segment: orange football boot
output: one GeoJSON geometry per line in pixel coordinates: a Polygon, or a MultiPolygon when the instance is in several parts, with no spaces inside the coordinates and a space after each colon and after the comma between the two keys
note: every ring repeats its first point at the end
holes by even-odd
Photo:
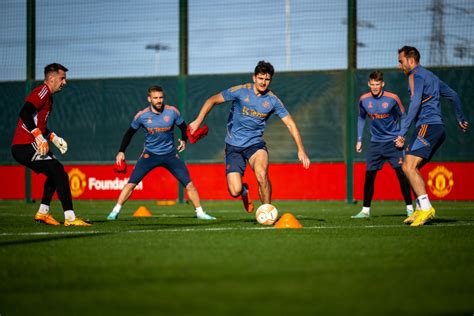
{"type": "Polygon", "coordinates": [[[39,212],[37,212],[34,217],[35,221],[40,222],[42,222],[48,225],[52,225],[57,226],[61,224],[56,220],[53,217],[50,213],[46,214],[43,214],[39,212]]]}
{"type": "Polygon", "coordinates": [[[243,186],[247,192],[247,195],[241,195],[242,200],[244,205],[245,210],[249,213],[252,213],[254,210],[254,204],[250,197],[249,192],[249,187],[247,183],[243,183],[243,186]]]}

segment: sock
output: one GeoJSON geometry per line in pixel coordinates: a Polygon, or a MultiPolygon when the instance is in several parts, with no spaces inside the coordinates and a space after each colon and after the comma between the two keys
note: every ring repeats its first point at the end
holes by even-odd
{"type": "Polygon", "coordinates": [[[197,213],[195,214],[204,213],[203,209],[200,205],[200,207],[196,208],[195,212],[197,213]]]}
{"type": "Polygon", "coordinates": [[[248,195],[248,191],[246,187],[243,186],[242,189],[241,196],[247,196],[248,195]]]}
{"type": "Polygon", "coordinates": [[[120,212],[122,205],[121,205],[117,203],[114,207],[112,211],[112,213],[117,214],[120,212]]]}
{"type": "Polygon", "coordinates": [[[363,213],[366,214],[370,214],[370,207],[363,207],[362,210],[363,213]]]}
{"type": "Polygon", "coordinates": [[[49,212],[49,205],[41,204],[40,205],[38,212],[42,214],[48,214],[49,212]]]}
{"type": "Polygon", "coordinates": [[[413,205],[409,204],[411,205],[407,205],[406,208],[407,212],[413,212],[413,205]]]}
{"type": "Polygon", "coordinates": [[[420,210],[421,208],[421,207],[419,203],[418,199],[416,199],[416,209],[414,210],[420,210]]]}
{"type": "Polygon", "coordinates": [[[431,208],[431,204],[430,202],[427,194],[426,194],[418,197],[418,202],[419,200],[421,210],[425,211],[429,211],[431,208]]]}
{"type": "Polygon", "coordinates": [[[73,210],[68,210],[64,212],[65,219],[69,221],[74,221],[76,218],[75,214],[73,210]]]}

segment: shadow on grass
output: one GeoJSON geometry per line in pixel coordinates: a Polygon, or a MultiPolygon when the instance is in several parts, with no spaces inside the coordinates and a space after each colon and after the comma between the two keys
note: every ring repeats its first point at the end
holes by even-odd
{"type": "Polygon", "coordinates": [[[105,235],[114,234],[113,232],[93,233],[78,233],[76,234],[72,233],[71,235],[58,235],[46,237],[34,238],[20,240],[0,242],[0,247],[16,245],[25,244],[30,244],[41,243],[60,240],[73,239],[104,236],[105,235]]]}
{"type": "Polygon", "coordinates": [[[452,219],[436,218],[433,219],[429,222],[432,223],[453,223],[458,222],[458,220],[452,219]]]}

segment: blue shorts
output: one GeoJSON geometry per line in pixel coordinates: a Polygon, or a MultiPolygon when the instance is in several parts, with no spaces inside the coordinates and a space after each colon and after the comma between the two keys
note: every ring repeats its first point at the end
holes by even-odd
{"type": "Polygon", "coordinates": [[[392,168],[402,167],[401,166],[403,162],[404,153],[403,148],[399,149],[395,147],[395,144],[392,140],[387,142],[371,142],[367,153],[366,160],[367,164],[366,169],[368,171],[381,170],[386,160],[388,160],[392,168]]]}
{"type": "Polygon", "coordinates": [[[133,170],[129,180],[129,183],[137,184],[152,170],[157,167],[163,167],[169,171],[185,188],[191,181],[189,172],[184,162],[179,158],[178,154],[174,153],[167,154],[163,155],[157,155],[150,152],[145,151],[140,157],[137,162],[133,170]]]}
{"type": "Polygon", "coordinates": [[[407,148],[406,153],[407,154],[423,158],[428,161],[430,161],[432,157],[444,141],[446,137],[445,132],[444,125],[440,124],[433,125],[423,124],[415,130],[415,131],[407,148]]]}
{"type": "Polygon", "coordinates": [[[239,172],[243,177],[246,167],[246,163],[254,153],[261,149],[262,149],[268,152],[265,142],[261,142],[247,147],[239,147],[230,145],[226,143],[225,150],[225,156],[226,174],[234,172],[239,172]]]}

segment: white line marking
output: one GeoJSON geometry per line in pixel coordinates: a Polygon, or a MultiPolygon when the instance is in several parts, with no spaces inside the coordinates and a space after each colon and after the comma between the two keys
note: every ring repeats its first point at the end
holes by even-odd
{"type": "MultiPolygon", "coordinates": [[[[208,232],[231,231],[269,230],[276,231],[276,229],[272,227],[217,227],[213,228],[193,228],[171,229],[155,229],[112,231],[99,231],[95,230],[77,231],[45,232],[39,232],[17,233],[13,232],[9,233],[0,233],[0,237],[7,236],[32,236],[77,235],[104,234],[131,233],[153,233],[176,232],[208,232]]],[[[401,224],[399,225],[386,225],[350,226],[321,226],[303,227],[302,230],[314,230],[337,229],[361,229],[384,228],[393,228],[408,227],[401,224]]],[[[434,228],[450,227],[473,226],[473,224],[471,223],[461,223],[457,224],[448,224],[428,225],[425,227],[434,228]]],[[[421,227],[416,229],[422,229],[421,227]]]]}

